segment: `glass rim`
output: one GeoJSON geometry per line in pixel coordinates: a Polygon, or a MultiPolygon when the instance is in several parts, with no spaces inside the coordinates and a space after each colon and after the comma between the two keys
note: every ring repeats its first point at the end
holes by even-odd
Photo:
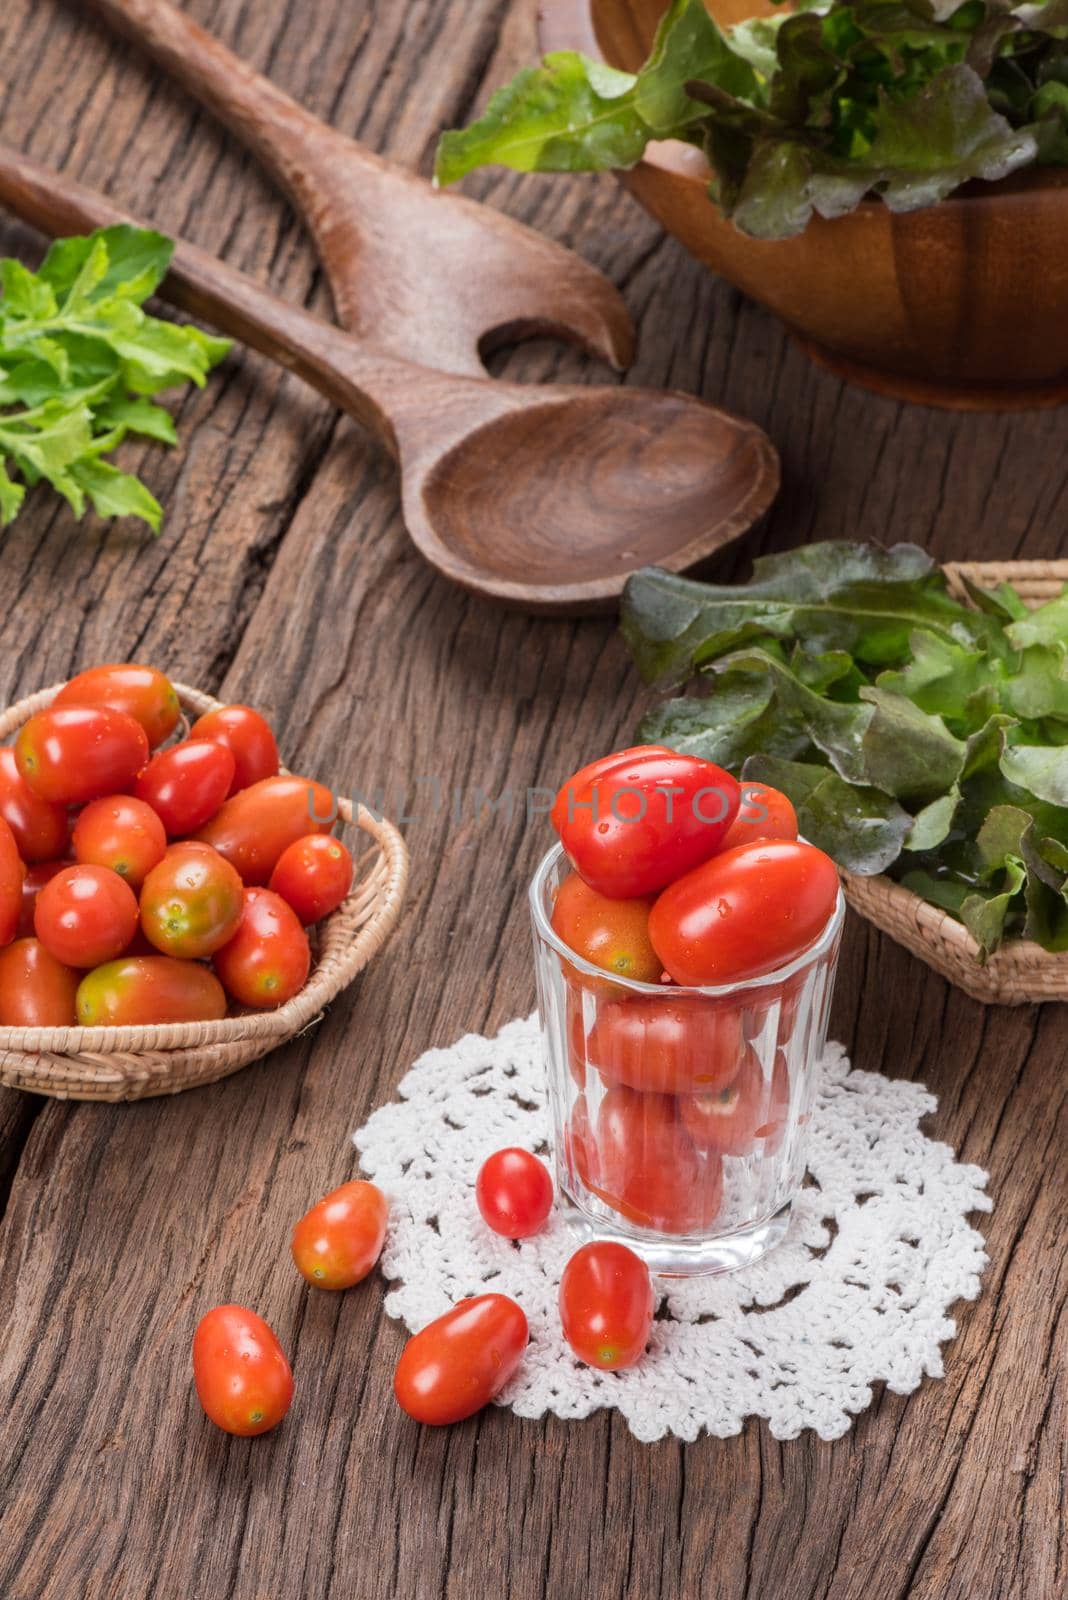
{"type": "Polygon", "coordinates": [[[686,986],[644,982],[613,973],[588,961],[570,948],[553,929],[546,913],[544,902],[544,887],[549,874],[561,859],[567,859],[562,845],[557,841],[540,861],[531,881],[528,893],[531,915],[536,935],[574,968],[586,976],[618,985],[637,995],[654,996],[669,1000],[684,996],[723,999],[776,986],[793,977],[829,952],[841,929],[845,914],[845,899],[840,880],[834,910],[818,937],[789,962],[752,978],[717,986],[686,986]]]}

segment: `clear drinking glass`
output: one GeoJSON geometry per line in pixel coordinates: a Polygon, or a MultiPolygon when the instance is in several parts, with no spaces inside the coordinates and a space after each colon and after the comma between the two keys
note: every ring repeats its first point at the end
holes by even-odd
{"type": "Polygon", "coordinates": [[[584,1237],[622,1239],[661,1274],[688,1275],[724,1271],[756,1261],[784,1236],[806,1165],[805,1142],[827,1023],[844,914],[841,890],[832,916],[816,942],[786,966],[744,983],[712,989],[654,985],[612,976],[571,952],[550,927],[555,892],[571,869],[559,844],[541,862],[530,890],[540,1020],[552,1118],[558,1192],[570,1221],[584,1237]]]}

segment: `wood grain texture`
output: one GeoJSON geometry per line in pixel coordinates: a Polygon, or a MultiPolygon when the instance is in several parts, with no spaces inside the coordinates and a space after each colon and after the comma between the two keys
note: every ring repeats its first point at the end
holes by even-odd
{"type": "MultiPolygon", "coordinates": [[[[425,566],[402,533],[393,474],[349,423],[256,357],[238,352],[204,393],[182,399],[180,453],[130,452],[170,512],[162,540],[71,518],[40,493],[0,546],[3,702],[93,661],[142,652],[179,677],[263,705],[292,764],[405,800],[414,873],[406,914],[389,949],[317,1030],[228,1082],[172,1101],[121,1107],[34,1106],[0,1095],[0,1162],[14,1168],[0,1239],[0,1594],[9,1600],[468,1600],[483,1594],[517,1600],[1054,1600],[1068,1577],[1063,1521],[1065,1410],[1065,1022],[1062,1007],[983,1010],[864,924],[850,920],[832,1029],[862,1067],[925,1080],[941,1101],[931,1129],[990,1172],[995,1211],[981,1221],[992,1259],[980,1301],[961,1307],[945,1376],[908,1399],[884,1393],[842,1441],[777,1443],[755,1422],[734,1440],[637,1445],[617,1417],[529,1424],[497,1410],[450,1431],[422,1431],[395,1410],[389,1386],[403,1335],[383,1317],[377,1280],[342,1298],[310,1295],[285,1259],[290,1223],[312,1198],[357,1170],[348,1136],[423,1048],[500,1024],[533,1004],[523,886],[545,844],[545,827],[474,814],[472,790],[552,784],[586,755],[630,736],[642,697],[609,621],[546,622],[502,613],[460,593],[425,566]],[[189,1381],[188,1344],[200,1313],[228,1297],[253,1303],[276,1326],[294,1360],[299,1394],[285,1426],[261,1441],[227,1441],[200,1417],[189,1381]],[[433,804],[432,775],[467,797],[458,822],[433,804]]],[[[579,248],[621,283],[642,334],[634,382],[676,385],[754,417],[783,452],[785,487],[763,530],[716,562],[717,576],[742,575],[752,553],[829,535],[916,539],[943,557],[1057,556],[1068,516],[1063,415],[947,416],[875,399],[816,370],[765,315],[666,241],[612,181],[486,176],[468,186],[579,248]]],[[[296,301],[326,306],[310,249],[241,151],[147,69],[61,0],[9,0],[0,16],[5,71],[0,136],[183,230],[296,301]]],[[[437,127],[461,119],[532,50],[532,13],[483,0],[350,1],[314,7],[291,0],[185,0],[191,13],[324,116],[424,172],[437,127]]],[[[572,353],[535,345],[494,363],[510,376],[582,376],[572,353]]],[[[4,228],[0,248],[30,248],[28,236],[4,228]]]]}

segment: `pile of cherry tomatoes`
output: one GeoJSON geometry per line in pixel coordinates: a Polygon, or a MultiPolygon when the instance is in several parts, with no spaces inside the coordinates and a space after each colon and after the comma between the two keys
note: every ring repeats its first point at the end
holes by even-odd
{"type": "Polygon", "coordinates": [[[310,779],[281,775],[275,737],[263,717],[246,705],[211,710],[175,741],[181,713],[173,684],[152,667],[127,663],[93,668],[67,682],[47,708],[29,717],[10,748],[0,749],[0,1025],[32,1027],[171,1023],[222,1019],[229,1007],[273,1008],[292,998],[305,984],[312,958],[306,928],[339,906],[352,884],[352,857],[331,833],[336,809],[330,790],[310,779]]]}

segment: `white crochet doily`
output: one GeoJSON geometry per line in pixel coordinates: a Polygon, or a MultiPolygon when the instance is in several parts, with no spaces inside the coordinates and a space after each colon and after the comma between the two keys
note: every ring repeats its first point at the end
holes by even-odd
{"type": "Polygon", "coordinates": [[[637,1366],[617,1373],[599,1372],[579,1363],[562,1337],[557,1306],[558,1281],[577,1240],[556,1211],[541,1234],[515,1244],[492,1233],[481,1220],[473,1193],[478,1166],[495,1149],[514,1144],[545,1154],[550,1131],[536,1018],[512,1021],[495,1039],[473,1035],[422,1055],[399,1085],[400,1100],[380,1108],[354,1136],[365,1170],[391,1198],[391,1223],[381,1270],[398,1285],[386,1296],[386,1310],[416,1331],[463,1297],[497,1290],[517,1299],[529,1319],[531,1341],[518,1375],[498,1399],[521,1416],[585,1417],[599,1407],[616,1406],[638,1439],[735,1435],[749,1415],[765,1417],[775,1438],[788,1439],[811,1427],[825,1440],[845,1434],[880,1380],[902,1395],[944,1372],[940,1346],[957,1332],[947,1310],[959,1298],[975,1299],[986,1260],[982,1237],[966,1220],[969,1212],[990,1210],[982,1169],[957,1163],[950,1148],[923,1135],[918,1123],[937,1103],[923,1086],[851,1069],[840,1045],[828,1045],[810,1131],[809,1172],[784,1242],[757,1265],[721,1277],[654,1281],[661,1300],[649,1350],[637,1366]]]}

